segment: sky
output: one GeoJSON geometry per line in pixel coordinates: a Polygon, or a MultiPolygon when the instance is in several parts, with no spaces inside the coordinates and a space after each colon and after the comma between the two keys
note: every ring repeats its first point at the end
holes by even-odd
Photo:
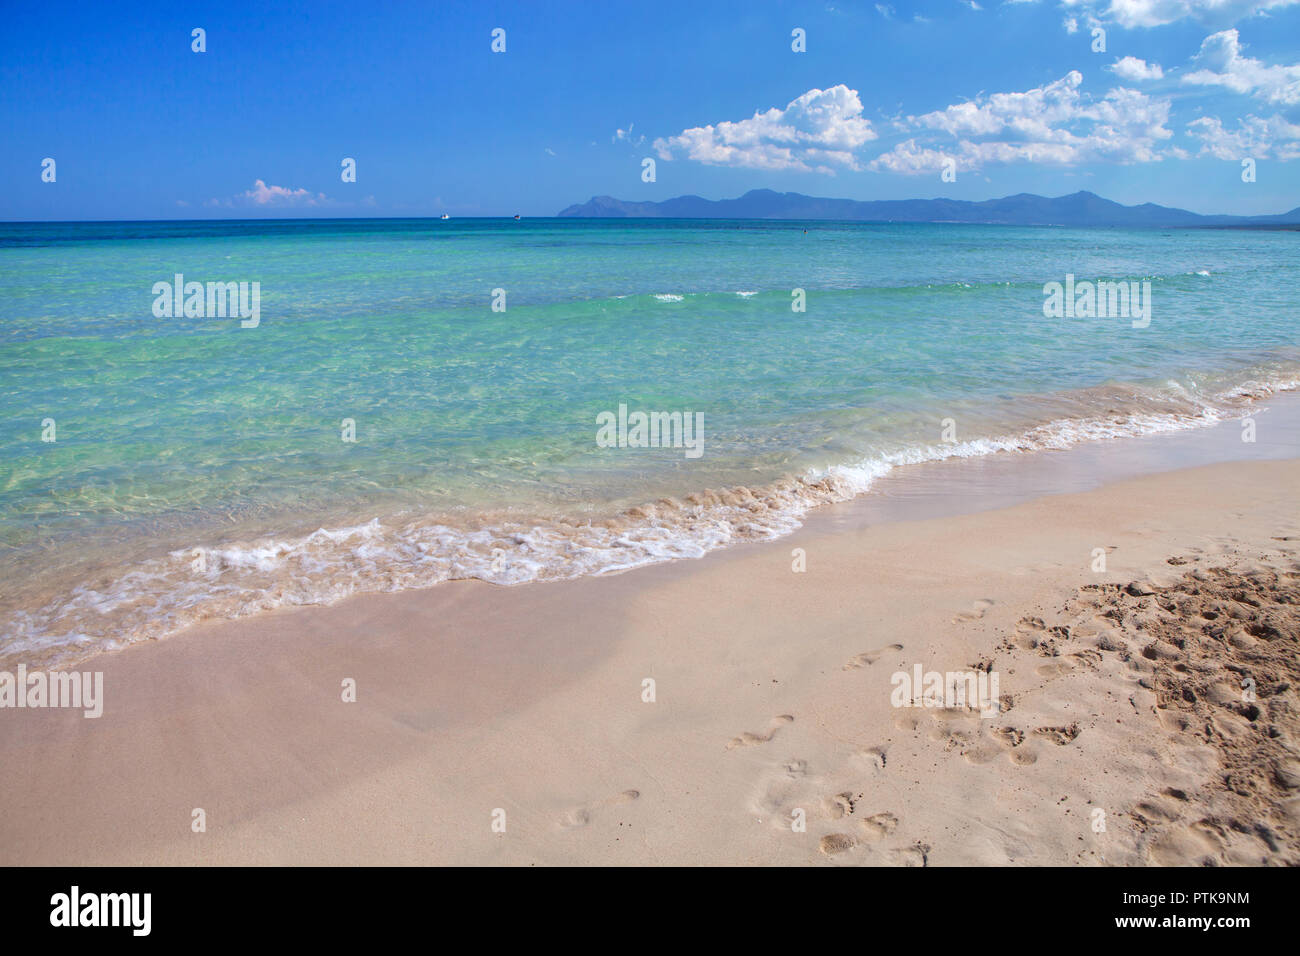
{"type": "Polygon", "coordinates": [[[1021,192],[1058,196],[1085,189],[1126,204],[1154,202],[1204,213],[1269,214],[1300,207],[1300,0],[965,0],[788,2],[402,2],[0,2],[0,221],[295,217],[546,216],[596,195],[656,201],[690,193],[720,200],[758,188],[851,199],[949,198],[979,200],[1021,192]],[[1254,182],[1243,181],[1243,159],[1254,160],[1254,182]],[[345,181],[344,159],[355,160],[355,181],[345,181]]]}

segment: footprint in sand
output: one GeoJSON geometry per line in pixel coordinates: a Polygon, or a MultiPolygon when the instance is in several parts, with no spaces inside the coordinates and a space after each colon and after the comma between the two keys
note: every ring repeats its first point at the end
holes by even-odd
{"type": "Polygon", "coordinates": [[[1098,651],[1090,649],[1075,652],[1069,656],[1078,661],[1089,669],[1096,670],[1103,659],[1102,654],[1098,651]]]}
{"type": "Polygon", "coordinates": [[[856,669],[874,664],[886,651],[900,651],[904,648],[902,644],[896,643],[859,654],[843,665],[842,670],[856,669]]]}
{"type": "Polygon", "coordinates": [[[918,843],[913,846],[891,851],[888,856],[891,865],[902,867],[924,867],[928,865],[928,855],[931,850],[929,845],[918,843]]]}
{"type": "Polygon", "coordinates": [[[795,717],[784,713],[773,718],[769,725],[769,729],[764,734],[757,734],[749,732],[745,732],[731,740],[727,745],[728,750],[764,743],[771,741],[780,727],[793,721],[795,717]]]}
{"type": "Polygon", "coordinates": [[[829,855],[833,855],[845,852],[853,848],[857,842],[850,834],[834,833],[823,837],[819,842],[819,848],[822,853],[829,855]]]}
{"type": "Polygon", "coordinates": [[[1061,676],[1069,672],[1073,669],[1073,663],[1067,660],[1053,660],[1039,666],[1035,670],[1036,675],[1043,678],[1053,678],[1061,676]]]}
{"type": "Polygon", "coordinates": [[[573,829],[583,827],[589,824],[594,813],[608,807],[630,802],[640,798],[639,790],[629,789],[606,799],[571,809],[562,816],[560,823],[566,829],[573,829]]]}
{"type": "MultiPolygon", "coordinates": [[[[828,855],[835,855],[846,852],[861,844],[875,843],[891,834],[897,829],[899,821],[893,813],[881,812],[859,822],[860,837],[840,832],[829,834],[819,840],[819,851],[828,855]]],[[[892,851],[889,855],[891,864],[907,866],[924,866],[930,847],[919,844],[914,847],[892,851]]]]}
{"type": "Polygon", "coordinates": [[[844,791],[826,799],[824,802],[826,814],[830,819],[839,819],[854,812],[856,804],[856,799],[852,791],[844,791]]]}
{"type": "Polygon", "coordinates": [[[970,763],[986,763],[998,754],[979,744],[984,730],[978,715],[962,710],[945,708],[931,713],[932,725],[927,735],[930,740],[942,744],[945,752],[957,751],[970,763]]]}
{"type": "Polygon", "coordinates": [[[968,762],[977,765],[991,762],[999,756],[1004,754],[1011,763],[1018,766],[1025,766],[1034,764],[1037,760],[1037,754],[1030,748],[1004,748],[1000,750],[996,749],[991,746],[983,746],[966,752],[962,755],[968,762]]]}
{"type": "Polygon", "coordinates": [[[861,762],[866,764],[872,769],[876,771],[883,771],[885,767],[887,747],[882,745],[867,748],[856,753],[854,757],[861,762]]]}
{"type": "Polygon", "coordinates": [[[1034,650],[1042,657],[1055,657],[1060,655],[1060,645],[1072,638],[1070,628],[1062,625],[1048,627],[1040,617],[1023,617],[1016,623],[1013,641],[1014,645],[1024,650],[1034,650]]]}
{"type": "Polygon", "coordinates": [[[1013,727],[1005,726],[992,728],[990,732],[995,742],[1001,746],[1009,761],[1015,765],[1024,766],[1035,764],[1037,756],[1032,748],[1022,746],[1026,739],[1025,732],[1013,727]]]}
{"type": "Polygon", "coordinates": [[[1025,736],[1023,732],[1013,727],[997,727],[990,730],[996,740],[1008,749],[1014,748],[1019,746],[1023,743],[1025,736]]]}
{"type": "Polygon", "coordinates": [[[960,623],[966,621],[977,620],[983,618],[988,610],[996,603],[990,599],[980,599],[973,602],[971,610],[966,612],[959,612],[952,620],[953,623],[960,623]]]}
{"type": "Polygon", "coordinates": [[[990,745],[983,744],[963,750],[961,755],[966,762],[975,765],[983,765],[991,762],[1001,754],[1000,750],[990,745]]]}
{"type": "Polygon", "coordinates": [[[1024,650],[1037,650],[1045,634],[1046,626],[1042,619],[1037,617],[1022,617],[1015,626],[1013,639],[1014,645],[1024,650]]]}
{"type": "Polygon", "coordinates": [[[1077,723],[1064,727],[1038,727],[1032,732],[1037,736],[1043,737],[1059,746],[1067,745],[1080,735],[1081,731],[1077,723]]]}
{"type": "Polygon", "coordinates": [[[1138,803],[1130,813],[1145,824],[1154,825],[1178,820],[1181,815],[1181,809],[1173,802],[1161,797],[1153,797],[1138,803]]]}
{"type": "Polygon", "coordinates": [[[875,842],[891,834],[897,827],[899,822],[896,816],[888,812],[880,812],[860,821],[860,827],[862,831],[864,840],[868,842],[875,842]]]}

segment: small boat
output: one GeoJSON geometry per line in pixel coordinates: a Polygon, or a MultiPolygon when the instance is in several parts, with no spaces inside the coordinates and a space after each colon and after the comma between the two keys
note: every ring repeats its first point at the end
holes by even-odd
{"type": "Polygon", "coordinates": [[[444,213],[440,216],[441,221],[442,220],[447,220],[450,218],[448,214],[444,213]]]}
{"type": "Polygon", "coordinates": [[[521,218],[520,214],[515,214],[513,218],[515,219],[513,220],[520,220],[521,218]]]}

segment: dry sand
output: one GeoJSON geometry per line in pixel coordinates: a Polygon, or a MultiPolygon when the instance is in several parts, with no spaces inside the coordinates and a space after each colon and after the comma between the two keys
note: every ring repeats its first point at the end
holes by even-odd
{"type": "Polygon", "coordinates": [[[79,665],[104,672],[105,715],[97,721],[63,710],[0,712],[0,864],[425,864],[1292,864],[1300,861],[1300,676],[1297,672],[1300,460],[1241,462],[1186,469],[977,513],[866,526],[841,511],[786,539],[612,577],[503,589],[472,581],[202,626],[160,643],[132,648],[79,665]],[[979,669],[999,674],[1001,709],[989,719],[967,709],[892,707],[891,676],[919,664],[927,671],[979,669]],[[356,680],[357,702],[342,701],[344,679],[356,680]],[[194,809],[205,811],[206,832],[192,832],[194,809]],[[803,549],[807,571],[792,571],[793,549],[803,549]],[[654,702],[643,701],[645,679],[654,680],[654,702]],[[1092,570],[1101,547],[1107,570],[1092,570]]]}

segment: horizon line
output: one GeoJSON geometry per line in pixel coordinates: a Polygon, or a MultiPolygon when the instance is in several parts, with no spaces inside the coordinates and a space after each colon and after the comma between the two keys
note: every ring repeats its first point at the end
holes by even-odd
{"type": "MultiPolygon", "coordinates": [[[[1059,200],[1081,195],[1091,196],[1126,209],[1136,209],[1147,206],[1209,218],[1220,217],[1251,219],[1278,217],[1300,210],[1300,205],[1274,213],[1201,212],[1183,207],[1167,206],[1150,200],[1129,204],[1114,200],[1086,188],[1053,196],[1029,192],[1021,192],[978,199],[968,199],[946,196],[867,199],[815,195],[756,186],[736,196],[711,199],[696,193],[685,193],[656,200],[650,199],[630,200],[603,193],[591,195],[588,199],[571,203],[555,214],[526,216],[519,214],[521,219],[687,219],[699,221],[896,222],[890,219],[788,219],[783,217],[673,216],[622,216],[616,217],[561,215],[565,210],[586,205],[600,199],[609,199],[620,203],[660,205],[680,199],[696,199],[710,204],[737,201],[755,193],[768,193],[778,196],[793,196],[819,201],[860,204],[887,203],[953,202],[975,205],[1024,196],[1046,200],[1059,200]]],[[[232,217],[186,218],[35,219],[0,219],[0,225],[122,223],[298,221],[439,220],[446,211],[445,206],[442,212],[417,215],[324,215],[296,214],[232,217]]],[[[512,220],[515,214],[486,215],[462,214],[448,219],[491,220],[512,220]]],[[[995,225],[1012,223],[966,223],[971,224],[995,225]]],[[[1050,223],[1033,224],[1023,223],[1019,225],[1054,225],[1050,223]]],[[[944,220],[926,220],[935,224],[944,220]]],[[[918,224],[924,221],[908,220],[918,224]]]]}
{"type": "MultiPolygon", "coordinates": [[[[1081,229],[1176,230],[1254,228],[1298,229],[1300,222],[1258,223],[1217,223],[1155,224],[1023,223],[998,221],[862,219],[696,216],[522,216],[517,220],[512,216],[460,216],[442,220],[439,215],[423,216],[320,217],[314,216],[192,219],[86,219],[0,220],[0,226],[104,225],[149,224],[276,223],[409,222],[494,221],[513,222],[535,221],[624,223],[675,222],[719,223],[725,222],[921,226],[939,226],[1081,229]]],[[[1285,214],[1266,214],[1251,216],[1228,214],[1194,214],[1210,218],[1221,216],[1245,220],[1279,216],[1285,214]]]]}

